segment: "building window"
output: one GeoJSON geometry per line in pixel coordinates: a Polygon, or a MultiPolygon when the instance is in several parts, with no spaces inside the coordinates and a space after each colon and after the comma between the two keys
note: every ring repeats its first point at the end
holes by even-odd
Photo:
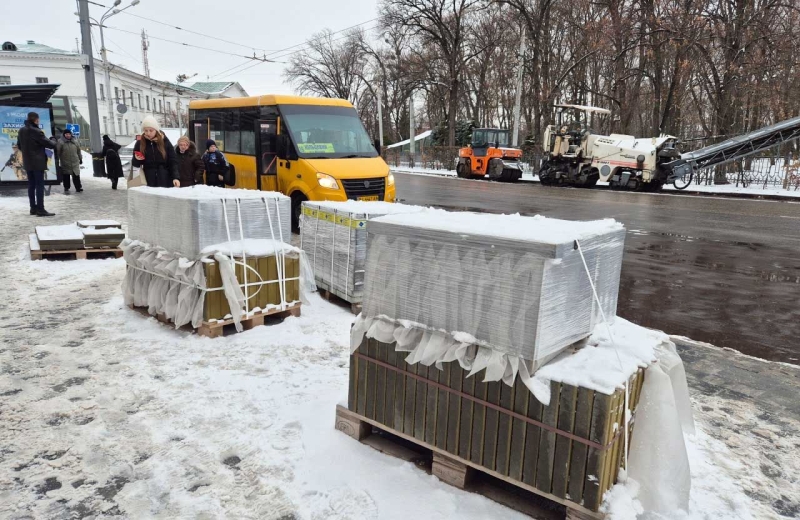
{"type": "Polygon", "coordinates": [[[170,102],[166,102],[167,108],[167,112],[171,112],[171,107],[170,102]]]}
{"type": "Polygon", "coordinates": [[[158,102],[159,108],[158,112],[163,112],[163,104],[161,99],[159,99],[158,102]]]}
{"type": "Polygon", "coordinates": [[[142,107],[142,101],[141,94],[137,94],[138,103],[137,104],[138,108],[141,109],[142,107]]]}
{"type": "Polygon", "coordinates": [[[146,107],[147,111],[150,111],[150,97],[148,96],[145,97],[146,101],[146,107]]]}
{"type": "Polygon", "coordinates": [[[115,99],[116,102],[119,103],[119,91],[118,87],[114,87],[115,99]]]}
{"type": "Polygon", "coordinates": [[[119,129],[118,134],[121,135],[125,135],[123,134],[122,123],[123,121],[121,117],[119,117],[118,120],[118,125],[119,129]]]}
{"type": "Polygon", "coordinates": [[[107,116],[104,116],[103,119],[103,130],[106,135],[108,132],[108,120],[107,116]]]}
{"type": "Polygon", "coordinates": [[[45,84],[49,83],[48,78],[46,77],[36,77],[36,83],[39,84],[45,84]]]}
{"type": "Polygon", "coordinates": [[[121,89],[121,103],[124,104],[126,103],[126,94],[124,89],[121,89]]]}
{"type": "Polygon", "coordinates": [[[11,83],[11,81],[10,76],[0,76],[0,85],[10,85],[11,83]]]}
{"type": "Polygon", "coordinates": [[[129,123],[128,119],[125,119],[125,134],[128,135],[129,135],[129,123]]]}
{"type": "Polygon", "coordinates": [[[130,94],[130,104],[132,108],[135,108],[134,98],[134,94],[132,91],[130,94]]]}
{"type": "Polygon", "coordinates": [[[104,86],[103,84],[99,84],[99,95],[101,100],[105,100],[105,95],[104,86]]]}

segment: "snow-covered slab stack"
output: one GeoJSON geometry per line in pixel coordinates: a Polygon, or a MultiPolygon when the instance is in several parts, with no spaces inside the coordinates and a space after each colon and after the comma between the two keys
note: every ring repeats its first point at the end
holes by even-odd
{"type": "MultiPolygon", "coordinates": [[[[423,213],[397,214],[371,219],[367,225],[369,236],[362,321],[377,318],[387,319],[399,327],[442,331],[448,340],[489,348],[493,356],[526,360],[533,370],[572,344],[589,336],[602,316],[591,291],[594,283],[605,316],[615,316],[625,233],[623,226],[611,219],[588,222],[577,222],[537,217],[448,212],[441,210],[430,210],[423,213]]],[[[425,357],[444,356],[445,352],[426,351],[425,357]]]]}
{"type": "Polygon", "coordinates": [[[291,204],[289,198],[279,193],[250,190],[226,189],[203,186],[194,186],[187,189],[138,187],[128,190],[128,234],[130,238],[177,253],[186,258],[197,259],[203,249],[211,245],[238,239],[274,239],[289,242],[291,234],[291,204]]]}
{"type": "Polygon", "coordinates": [[[37,226],[35,229],[38,244],[42,250],[75,250],[84,248],[84,235],[81,229],[75,224],[69,224],[67,225],[45,226],[37,226]]]}
{"type": "Polygon", "coordinates": [[[120,227],[110,227],[96,228],[92,227],[82,229],[84,237],[84,243],[86,248],[118,247],[125,238],[125,233],[120,227]]]}
{"type": "Polygon", "coordinates": [[[313,202],[305,201],[303,205],[303,213],[301,223],[301,248],[305,250],[313,269],[318,287],[327,290],[348,302],[356,304],[361,303],[363,295],[364,273],[367,245],[367,237],[366,224],[369,219],[389,214],[412,213],[423,211],[423,207],[383,202],[350,201],[344,202],[313,202]]]}
{"type": "Polygon", "coordinates": [[[114,220],[106,219],[99,219],[97,220],[81,220],[77,221],[78,227],[83,228],[93,228],[97,229],[116,228],[121,228],[122,226],[120,222],[114,220]]]}

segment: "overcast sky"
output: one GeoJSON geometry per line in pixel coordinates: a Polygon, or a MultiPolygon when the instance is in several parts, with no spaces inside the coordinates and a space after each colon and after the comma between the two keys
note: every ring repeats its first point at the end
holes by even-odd
{"type": "MultiPolygon", "coordinates": [[[[105,37],[110,61],[143,74],[140,32],[144,28],[150,37],[149,63],[152,77],[173,82],[178,74],[198,74],[186,84],[196,81],[239,81],[249,94],[292,93],[292,87],[284,83],[282,75],[284,63],[260,63],[245,70],[219,74],[241,64],[243,69],[249,66],[245,56],[274,52],[301,44],[323,29],[338,31],[366,21],[365,30],[374,27],[378,0],[348,0],[344,3],[325,0],[223,0],[198,2],[189,0],[141,0],[138,5],[112,17],[106,21],[105,37]],[[127,12],[206,35],[202,36],[131,16],[127,12]],[[156,37],[231,53],[226,54],[165,42],[156,37]],[[225,43],[214,38],[230,41],[243,46],[225,43]],[[135,33],[130,34],[111,29],[112,27],[135,33]]],[[[0,40],[21,43],[31,40],[64,50],[75,50],[80,31],[76,16],[77,6],[75,0],[14,0],[12,9],[4,11],[0,28],[0,40]]],[[[298,46],[272,56],[285,63],[292,57],[285,55],[302,48],[298,46]]],[[[106,9],[90,4],[90,15],[99,20],[106,9]]],[[[99,56],[100,41],[98,29],[94,27],[93,51],[99,56]]],[[[96,0],[97,4],[111,6],[114,0],[96,0]]],[[[123,0],[121,7],[129,5],[131,0],[123,0]]]]}

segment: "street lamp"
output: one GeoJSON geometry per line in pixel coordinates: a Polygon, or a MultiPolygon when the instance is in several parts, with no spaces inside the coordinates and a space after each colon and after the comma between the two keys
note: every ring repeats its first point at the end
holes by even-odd
{"type": "Polygon", "coordinates": [[[106,84],[106,92],[108,113],[111,138],[116,140],[116,127],[111,94],[110,75],[110,70],[107,58],[107,52],[104,41],[104,35],[103,30],[105,21],[111,17],[129,8],[139,4],[141,0],[134,0],[128,5],[120,10],[118,7],[122,2],[122,0],[115,0],[111,8],[108,9],[101,18],[99,23],[94,21],[99,27],[101,43],[101,55],[103,60],[104,72],[106,84]]]}

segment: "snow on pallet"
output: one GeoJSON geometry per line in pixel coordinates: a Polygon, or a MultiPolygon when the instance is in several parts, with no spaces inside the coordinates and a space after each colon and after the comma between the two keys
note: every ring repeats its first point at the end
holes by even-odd
{"type": "Polygon", "coordinates": [[[42,250],[36,234],[29,234],[30,255],[32,260],[41,260],[52,256],[62,260],[64,256],[73,256],[77,260],[93,258],[105,258],[113,255],[114,258],[119,258],[123,256],[123,251],[117,247],[81,248],[62,250],[55,249],[53,250],[42,250]]]}
{"type": "MultiPolygon", "coordinates": [[[[290,316],[299,317],[301,314],[301,303],[297,302],[289,305],[283,311],[279,308],[273,308],[253,314],[240,320],[244,330],[250,330],[258,326],[265,325],[265,318],[269,316],[276,319],[282,320],[290,316]]],[[[219,337],[223,335],[225,327],[234,325],[234,319],[225,319],[227,320],[203,321],[199,327],[195,329],[190,324],[179,328],[182,330],[194,330],[198,335],[211,338],[219,337]]],[[[170,325],[174,323],[162,313],[159,313],[155,316],[159,322],[170,325]]],[[[147,307],[136,307],[130,304],[129,308],[138,312],[143,315],[150,316],[147,307]]]]}
{"type": "Polygon", "coordinates": [[[545,497],[541,491],[470,461],[451,454],[446,451],[351,411],[338,404],[336,410],[335,429],[385,454],[414,463],[416,467],[432,474],[442,481],[457,488],[477,493],[533,518],[548,518],[570,520],[603,520],[606,515],[591,511],[579,505],[549,494],[545,497]]]}

